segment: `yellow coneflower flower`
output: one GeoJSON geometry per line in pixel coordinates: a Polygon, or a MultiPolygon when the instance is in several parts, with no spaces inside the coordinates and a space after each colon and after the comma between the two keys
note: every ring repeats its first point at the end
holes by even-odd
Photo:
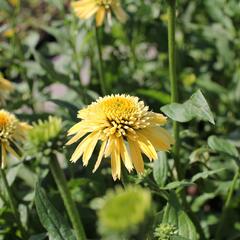
{"type": "Polygon", "coordinates": [[[112,176],[114,180],[120,179],[121,173],[121,159],[129,172],[135,167],[136,171],[141,174],[144,170],[144,161],[143,163],[142,152],[151,160],[157,159],[157,154],[156,150],[164,151],[168,151],[173,143],[173,139],[167,131],[160,126],[166,124],[166,117],[160,114],[149,111],[149,107],[144,105],[144,102],[138,99],[140,98],[122,94],[124,95],[113,95],[100,98],[87,107],[78,112],[78,118],[82,120],[69,130],[68,135],[76,134],[66,143],[71,144],[88,134],[77,147],[71,158],[71,162],[75,162],[83,155],[83,166],[87,165],[96,145],[99,140],[101,141],[101,146],[98,157],[93,172],[95,172],[99,166],[103,157],[111,157],[112,176]]]}
{"type": "Polygon", "coordinates": [[[19,153],[20,147],[19,149],[18,143],[20,143],[24,141],[26,136],[27,131],[32,127],[30,125],[24,122],[20,122],[14,115],[2,109],[0,111],[0,144],[1,150],[0,163],[0,167],[3,168],[6,166],[6,158],[7,152],[12,153],[15,157],[19,158],[20,157],[18,151],[19,153]]]}
{"type": "Polygon", "coordinates": [[[12,92],[14,88],[11,82],[3,78],[3,77],[0,72],[0,106],[4,104],[6,99],[11,92],[12,92]]]}
{"type": "Polygon", "coordinates": [[[96,14],[96,24],[97,26],[101,26],[103,24],[105,17],[106,14],[110,14],[112,10],[120,22],[125,22],[127,19],[127,15],[122,8],[120,4],[119,0],[81,0],[79,1],[73,2],[72,5],[74,11],[79,18],[84,20],[89,18],[93,15],[96,14]]]}
{"type": "Polygon", "coordinates": [[[8,0],[11,5],[15,7],[19,5],[20,4],[20,0],[8,0]]]}

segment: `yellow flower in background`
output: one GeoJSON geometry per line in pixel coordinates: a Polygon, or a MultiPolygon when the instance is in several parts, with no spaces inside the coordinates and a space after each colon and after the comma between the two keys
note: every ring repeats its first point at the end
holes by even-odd
{"type": "Polygon", "coordinates": [[[7,99],[9,94],[13,91],[14,88],[11,82],[3,78],[3,77],[0,72],[0,106],[4,105],[5,104],[5,100],[7,99]]]}
{"type": "Polygon", "coordinates": [[[20,4],[20,0],[8,0],[11,5],[15,7],[19,5],[20,4]]]}
{"type": "Polygon", "coordinates": [[[8,152],[14,155],[15,157],[20,158],[19,154],[20,150],[19,143],[23,143],[25,140],[27,132],[31,127],[30,125],[24,122],[20,122],[14,115],[2,109],[0,111],[0,146],[1,150],[0,161],[0,167],[3,168],[6,166],[6,158],[7,152],[8,152]]]}
{"type": "Polygon", "coordinates": [[[93,15],[96,14],[96,24],[97,26],[101,26],[103,24],[106,14],[110,14],[112,10],[120,22],[125,22],[127,19],[127,15],[122,8],[120,4],[119,0],[81,0],[72,3],[72,6],[75,13],[79,18],[84,20],[89,18],[93,15]]]}
{"type": "Polygon", "coordinates": [[[66,143],[69,144],[75,143],[87,134],[88,134],[80,143],[77,147],[71,158],[71,162],[75,162],[82,156],[84,166],[88,165],[89,160],[98,142],[101,141],[101,146],[93,172],[97,170],[103,158],[111,157],[111,163],[113,180],[120,179],[121,173],[121,159],[129,172],[134,168],[139,173],[143,173],[144,169],[144,164],[142,154],[143,153],[151,160],[157,159],[157,151],[168,151],[173,143],[173,139],[167,131],[160,126],[166,124],[166,117],[161,114],[149,111],[149,107],[144,105],[144,102],[138,99],[140,98],[122,94],[124,95],[113,95],[100,98],[87,107],[78,112],[78,118],[82,120],[69,130],[68,135],[75,135],[66,143]]]}

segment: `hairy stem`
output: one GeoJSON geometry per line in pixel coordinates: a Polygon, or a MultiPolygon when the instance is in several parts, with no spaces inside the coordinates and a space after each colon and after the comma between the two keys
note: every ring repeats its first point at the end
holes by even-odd
{"type": "Polygon", "coordinates": [[[76,206],[73,200],[72,199],[71,194],[67,186],[67,182],[64,174],[55,155],[53,153],[52,156],[50,160],[50,169],[58,188],[62,198],[72,224],[76,234],[77,240],[85,240],[86,238],[85,232],[76,206]]]}

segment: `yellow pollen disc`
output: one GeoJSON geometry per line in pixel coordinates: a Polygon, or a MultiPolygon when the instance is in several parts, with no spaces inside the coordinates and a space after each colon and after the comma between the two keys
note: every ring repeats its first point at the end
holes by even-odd
{"type": "Polygon", "coordinates": [[[107,136],[114,135],[118,137],[123,136],[130,134],[131,136],[135,134],[135,130],[142,129],[146,127],[150,124],[149,120],[151,117],[152,112],[148,112],[148,107],[141,101],[136,97],[131,96],[122,94],[123,95],[115,95],[107,96],[103,98],[99,98],[96,102],[92,103],[89,107],[80,111],[78,116],[84,120],[88,121],[91,119],[99,119],[99,121],[105,122],[102,132],[107,136]]]}
{"type": "Polygon", "coordinates": [[[9,138],[13,135],[15,130],[17,126],[18,121],[17,120],[15,116],[11,114],[4,110],[0,110],[0,139],[1,141],[5,140],[9,138]]]}
{"type": "Polygon", "coordinates": [[[112,0],[97,0],[97,4],[100,6],[103,6],[107,9],[109,9],[112,4],[112,0]]]}

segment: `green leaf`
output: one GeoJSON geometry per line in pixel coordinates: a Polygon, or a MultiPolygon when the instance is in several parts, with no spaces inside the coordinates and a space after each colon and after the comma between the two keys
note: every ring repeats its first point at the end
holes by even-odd
{"type": "Polygon", "coordinates": [[[154,179],[158,185],[158,186],[162,187],[164,186],[167,179],[168,171],[168,162],[167,157],[165,152],[159,152],[158,155],[158,159],[154,161],[153,168],[153,175],[154,179]]]}
{"type": "Polygon", "coordinates": [[[175,193],[172,192],[170,195],[168,204],[167,205],[164,210],[164,213],[162,223],[167,223],[175,226],[178,230],[178,235],[185,238],[193,240],[197,240],[198,239],[198,235],[197,233],[194,225],[187,215],[181,208],[175,193]]]}
{"type": "Polygon", "coordinates": [[[49,201],[45,192],[40,186],[41,185],[37,184],[36,189],[35,202],[38,214],[40,221],[44,227],[45,227],[49,234],[50,238],[54,239],[55,240],[64,240],[68,239],[70,240],[74,240],[76,239],[71,229],[63,217],[55,208],[50,201],[49,201]]]}
{"type": "Polygon", "coordinates": [[[165,93],[161,91],[150,89],[138,89],[136,92],[136,93],[153,99],[158,101],[163,104],[167,104],[170,103],[170,95],[165,93]]]}
{"type": "Polygon", "coordinates": [[[170,190],[175,189],[181,187],[181,188],[184,187],[189,186],[194,184],[194,183],[184,180],[180,181],[174,181],[168,184],[163,188],[162,189],[166,190],[170,190]]]}
{"type": "Polygon", "coordinates": [[[200,120],[208,121],[213,124],[215,124],[212,112],[211,111],[205,98],[200,90],[199,90],[191,96],[189,100],[188,100],[182,104],[176,103],[169,104],[165,106],[164,105],[161,109],[167,116],[176,121],[181,122],[187,122],[195,118],[199,119],[200,120]]]}
{"type": "Polygon", "coordinates": [[[45,71],[49,81],[49,85],[51,83],[61,82],[60,83],[66,84],[70,82],[70,78],[66,75],[63,74],[56,71],[53,64],[50,60],[45,58],[38,52],[33,49],[32,48],[32,52],[33,54],[35,59],[45,71]]]}
{"type": "Polygon", "coordinates": [[[191,181],[194,182],[200,179],[200,178],[205,179],[209,177],[211,175],[213,175],[226,169],[224,168],[222,168],[220,169],[208,171],[206,171],[198,173],[192,177],[191,181]]]}
{"type": "Polygon", "coordinates": [[[172,236],[171,235],[170,240],[190,240],[190,239],[185,237],[179,236],[175,235],[177,236],[172,236]]]}
{"type": "Polygon", "coordinates": [[[43,240],[47,239],[47,233],[42,233],[40,234],[33,235],[28,239],[31,240],[43,240]]]}
{"type": "Polygon", "coordinates": [[[219,152],[224,153],[233,157],[236,158],[239,156],[237,149],[233,144],[233,143],[226,139],[220,138],[216,136],[210,136],[208,139],[208,144],[211,149],[217,152],[219,152]]]}
{"type": "Polygon", "coordinates": [[[69,113],[72,119],[76,119],[78,110],[79,110],[74,104],[63,100],[57,99],[50,99],[47,101],[50,101],[63,108],[64,109],[68,110],[69,113]]]}

